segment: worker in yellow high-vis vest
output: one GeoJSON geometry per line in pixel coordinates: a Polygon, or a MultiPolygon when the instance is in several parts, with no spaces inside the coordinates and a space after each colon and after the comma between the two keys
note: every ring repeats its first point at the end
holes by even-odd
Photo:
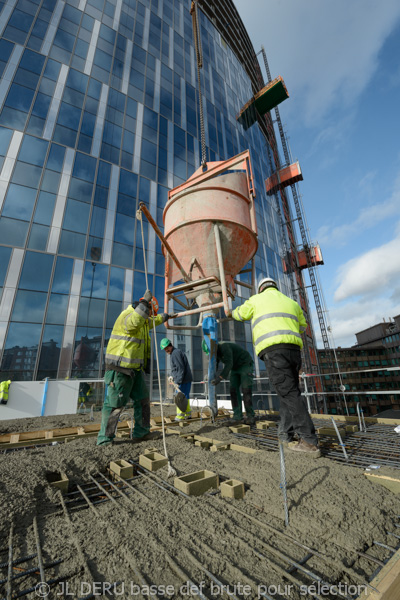
{"type": "Polygon", "coordinates": [[[267,277],[262,279],[258,285],[258,293],[252,296],[243,304],[235,309],[232,315],[235,320],[242,321],[251,320],[253,332],[253,342],[257,355],[264,361],[268,376],[278,395],[280,402],[280,420],[278,428],[278,437],[290,450],[307,453],[314,457],[320,457],[320,452],[314,426],[307,409],[304,399],[301,395],[299,384],[299,374],[301,366],[301,349],[303,345],[301,334],[306,330],[307,324],[300,306],[295,301],[278,291],[277,283],[272,279],[267,277]],[[293,444],[294,433],[300,438],[298,443],[293,444]]]}
{"type": "Polygon", "coordinates": [[[11,383],[11,379],[6,381],[2,381],[0,384],[0,404],[7,404],[8,400],[9,391],[9,387],[11,383]]]}
{"type": "Polygon", "coordinates": [[[160,436],[158,432],[150,433],[150,405],[149,394],[143,373],[150,373],[151,342],[149,334],[149,330],[167,321],[170,316],[166,313],[158,315],[158,303],[148,289],[142,298],[134,306],[130,305],[122,312],[116,320],[107,346],[105,359],[106,367],[104,379],[107,386],[107,394],[103,405],[101,426],[97,440],[97,445],[106,445],[112,443],[120,414],[131,397],[133,401],[134,409],[134,425],[131,441],[135,443],[155,439],[160,436]]]}

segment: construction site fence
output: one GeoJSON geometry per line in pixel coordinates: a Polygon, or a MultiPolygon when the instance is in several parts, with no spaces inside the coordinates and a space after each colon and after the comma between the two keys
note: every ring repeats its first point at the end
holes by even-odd
{"type": "MultiPolygon", "coordinates": [[[[34,381],[12,382],[10,386],[8,403],[0,405],[0,420],[39,416],[43,416],[92,412],[101,410],[106,390],[103,379],[73,379],[57,380],[48,378],[42,381],[34,381]],[[88,391],[84,384],[90,385],[88,391]]],[[[261,410],[279,410],[279,399],[269,382],[268,376],[254,377],[253,394],[253,407],[261,410]]],[[[317,377],[322,379],[326,373],[313,373],[301,375],[300,384],[309,412],[319,413],[326,412],[326,393],[308,390],[307,379],[317,377]]],[[[351,400],[352,396],[364,397],[373,395],[380,396],[400,396],[400,390],[340,390],[339,387],[328,395],[336,394],[343,402],[343,414],[349,414],[347,399],[355,403],[357,399],[351,400]]],[[[208,384],[206,380],[192,382],[191,398],[192,406],[208,404],[208,384]]],[[[230,406],[229,380],[222,380],[217,389],[217,397],[221,406],[230,406]]],[[[173,388],[169,386],[165,376],[162,382],[162,394],[163,402],[173,404],[173,388]]],[[[151,401],[160,402],[160,393],[157,385],[153,383],[149,388],[151,401]]],[[[391,371],[400,370],[399,366],[386,368],[351,371],[351,374],[373,371],[391,371]]],[[[352,407],[349,412],[354,413],[356,409],[352,407]]],[[[130,400],[126,408],[133,405],[130,400]]]]}

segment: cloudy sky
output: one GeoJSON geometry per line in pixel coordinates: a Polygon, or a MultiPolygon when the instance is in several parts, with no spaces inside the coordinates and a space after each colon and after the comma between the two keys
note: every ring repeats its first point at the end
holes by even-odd
{"type": "MultiPolygon", "coordinates": [[[[234,0],[257,53],[264,45],[272,76],[282,75],[291,97],[279,106],[281,117],[288,136],[292,157],[300,161],[305,181],[299,184],[311,238],[319,242],[323,253],[325,264],[318,269],[327,308],[327,319],[332,328],[335,345],[348,346],[356,344],[356,332],[400,314],[400,1],[393,0],[234,0]]],[[[316,318],[314,323],[320,348],[322,344],[316,318]]]]}

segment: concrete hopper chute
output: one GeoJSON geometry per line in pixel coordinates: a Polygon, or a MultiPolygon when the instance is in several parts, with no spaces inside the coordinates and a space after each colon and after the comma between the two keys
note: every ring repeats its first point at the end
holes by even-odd
{"type": "Polygon", "coordinates": [[[278,76],[259,91],[243,106],[236,118],[238,122],[242,125],[245,130],[252,126],[257,121],[257,114],[263,116],[289,97],[287,89],[281,76],[278,76]]]}
{"type": "MultiPolygon", "coordinates": [[[[179,316],[205,312],[216,314],[223,307],[226,317],[231,315],[232,300],[236,293],[236,283],[252,289],[250,284],[235,279],[254,256],[258,247],[252,170],[249,151],[246,151],[226,161],[206,163],[206,170],[202,166],[184,183],[170,191],[163,215],[164,234],[155,228],[162,242],[165,259],[165,310],[171,312],[168,308],[173,300],[185,309],[179,316]]],[[[147,213],[146,208],[141,206],[153,227],[154,223],[147,213]]]]}
{"type": "Polygon", "coordinates": [[[282,189],[303,180],[302,172],[298,161],[280,169],[271,175],[265,182],[267,195],[272,195],[276,193],[279,189],[282,189]]]}

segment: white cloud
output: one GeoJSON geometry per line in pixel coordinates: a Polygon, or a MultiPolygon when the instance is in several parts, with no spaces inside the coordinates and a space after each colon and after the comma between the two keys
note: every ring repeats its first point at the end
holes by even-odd
{"type": "Polygon", "coordinates": [[[400,276],[400,225],[395,238],[379,247],[374,248],[360,256],[349,261],[339,268],[337,278],[340,283],[334,295],[334,300],[338,302],[354,296],[368,297],[371,302],[372,297],[379,298],[384,295],[389,296],[395,294],[400,276]]]}
{"type": "MultiPolygon", "coordinates": [[[[333,337],[329,340],[331,347],[336,346],[347,347],[354,346],[357,342],[356,334],[366,329],[400,314],[400,299],[399,296],[396,303],[390,298],[380,298],[378,302],[373,303],[368,299],[362,299],[355,301],[346,303],[340,306],[334,305],[329,312],[329,320],[331,327],[333,337]]],[[[315,333],[318,347],[323,348],[322,338],[319,330],[315,329],[315,333]]],[[[317,315],[313,315],[313,320],[314,324],[318,323],[317,315]]]]}
{"type": "MultiPolygon", "coordinates": [[[[375,204],[371,204],[362,208],[354,221],[345,223],[334,227],[323,225],[318,229],[316,237],[321,244],[335,246],[347,244],[353,239],[355,235],[359,235],[366,230],[376,226],[379,223],[387,219],[400,216],[400,174],[393,185],[394,190],[390,197],[384,201],[379,200],[375,204]]],[[[363,177],[359,183],[359,187],[363,197],[371,194],[370,186],[372,181],[375,176],[375,172],[369,172],[363,177]]],[[[347,219],[349,214],[344,213],[347,219]]]]}
{"type": "Polygon", "coordinates": [[[385,0],[384,4],[375,0],[309,0],[302,2],[295,0],[251,0],[234,0],[253,43],[256,52],[265,47],[272,75],[282,74],[290,95],[294,101],[285,108],[291,116],[308,125],[320,125],[320,120],[333,111],[346,110],[353,105],[372,78],[378,65],[378,54],[386,38],[394,29],[400,16],[400,3],[396,0],[385,0]]]}

